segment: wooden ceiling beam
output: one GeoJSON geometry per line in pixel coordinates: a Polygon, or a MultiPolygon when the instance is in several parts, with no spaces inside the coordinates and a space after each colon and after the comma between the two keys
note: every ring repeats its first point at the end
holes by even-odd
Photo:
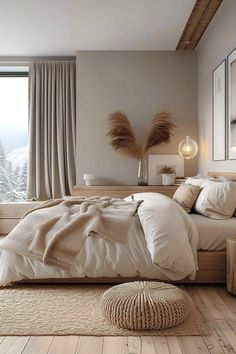
{"type": "Polygon", "coordinates": [[[183,32],[176,48],[178,50],[194,50],[199,42],[203,34],[207,28],[223,0],[196,0],[196,2],[191,13],[183,32]]]}

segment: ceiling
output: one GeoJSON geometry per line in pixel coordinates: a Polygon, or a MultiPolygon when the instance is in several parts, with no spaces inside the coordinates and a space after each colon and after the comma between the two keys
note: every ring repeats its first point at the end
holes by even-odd
{"type": "Polygon", "coordinates": [[[176,46],[196,0],[19,0],[0,0],[0,56],[24,56],[65,55],[75,55],[76,50],[174,50],[176,46]]]}

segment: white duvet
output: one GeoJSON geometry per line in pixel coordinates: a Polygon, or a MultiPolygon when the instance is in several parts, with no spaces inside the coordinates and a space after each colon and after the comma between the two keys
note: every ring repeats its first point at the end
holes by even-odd
{"type": "Polygon", "coordinates": [[[86,238],[76,258],[76,261],[69,271],[66,271],[54,266],[45,265],[37,261],[20,256],[9,251],[1,249],[0,258],[0,286],[4,286],[10,283],[27,279],[50,279],[99,278],[110,277],[114,278],[118,276],[125,277],[138,277],[161,280],[170,280],[174,281],[183,279],[187,277],[194,278],[197,270],[196,256],[198,239],[197,229],[194,223],[186,212],[174,201],[168,197],[155,193],[140,193],[133,196],[136,200],[142,199],[143,203],[139,207],[137,215],[133,217],[129,230],[127,238],[125,242],[118,242],[110,241],[102,237],[93,235],[86,238]]]}

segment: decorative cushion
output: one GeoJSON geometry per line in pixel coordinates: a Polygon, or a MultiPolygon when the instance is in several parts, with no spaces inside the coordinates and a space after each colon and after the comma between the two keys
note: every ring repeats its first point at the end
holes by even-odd
{"type": "Polygon", "coordinates": [[[189,313],[189,304],[188,297],[185,292],[173,285],[160,282],[142,281],[136,281],[115,286],[107,290],[103,295],[101,301],[101,309],[105,318],[114,325],[124,328],[134,330],[142,330],[167,328],[178,325],[185,320],[189,313]]]}
{"type": "Polygon", "coordinates": [[[236,182],[226,181],[224,182],[208,180],[202,186],[201,191],[195,204],[195,211],[200,214],[213,219],[226,219],[231,217],[234,213],[236,206],[236,182]]]}
{"type": "Polygon", "coordinates": [[[195,203],[200,192],[200,186],[188,184],[182,184],[176,191],[173,197],[173,198],[177,203],[181,205],[184,210],[188,213],[190,213],[192,208],[195,203]]]}

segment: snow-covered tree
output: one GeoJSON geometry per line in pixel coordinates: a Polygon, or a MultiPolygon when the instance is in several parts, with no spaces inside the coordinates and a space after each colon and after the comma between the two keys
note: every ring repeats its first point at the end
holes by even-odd
{"type": "Polygon", "coordinates": [[[0,141],[0,202],[9,201],[20,201],[26,199],[27,177],[27,160],[22,166],[22,159],[20,164],[16,159],[12,162],[11,154],[7,154],[5,148],[0,141]],[[13,164],[14,161],[14,166],[13,164]]]}
{"type": "Polygon", "coordinates": [[[1,202],[7,200],[8,198],[9,188],[8,183],[9,185],[9,180],[7,174],[6,165],[7,167],[6,154],[4,147],[0,141],[0,200],[1,202]]]}
{"type": "Polygon", "coordinates": [[[27,162],[25,162],[19,173],[17,181],[17,192],[23,193],[23,195],[25,195],[27,187],[27,179],[28,169],[27,162]]]}

